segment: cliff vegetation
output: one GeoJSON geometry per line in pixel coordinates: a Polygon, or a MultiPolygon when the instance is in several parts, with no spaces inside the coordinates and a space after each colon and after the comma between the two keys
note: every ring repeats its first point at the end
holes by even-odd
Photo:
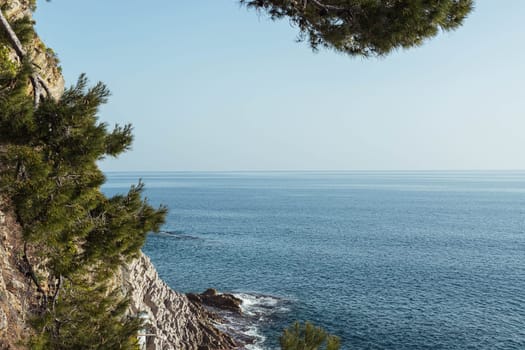
{"type": "MultiPolygon", "coordinates": [[[[127,316],[129,300],[111,282],[120,267],[138,256],[148,232],[158,230],[164,219],[166,208],[153,208],[142,198],[143,184],[131,187],[127,194],[108,197],[99,190],[105,179],[96,162],[108,156],[116,156],[128,149],[132,141],[131,125],[110,127],[98,121],[97,115],[100,105],[106,102],[110,92],[102,82],[89,87],[87,79],[83,74],[76,84],[57,96],[53,94],[35,59],[34,51],[25,48],[36,47],[52,60],[57,58],[41,44],[37,44],[31,18],[24,13],[9,12],[13,5],[5,1],[1,11],[2,34],[0,38],[0,142],[2,149],[0,156],[0,185],[5,211],[11,207],[18,223],[23,243],[18,262],[20,269],[29,279],[36,292],[30,310],[31,336],[24,340],[32,349],[132,349],[136,347],[139,318],[127,316]]],[[[27,3],[29,9],[34,4],[27,3]]]]}

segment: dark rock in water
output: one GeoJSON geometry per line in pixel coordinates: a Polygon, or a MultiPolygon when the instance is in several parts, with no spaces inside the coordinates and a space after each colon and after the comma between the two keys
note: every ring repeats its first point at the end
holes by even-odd
{"type": "Polygon", "coordinates": [[[203,291],[202,295],[207,296],[215,296],[219,294],[217,290],[213,288],[208,288],[204,293],[203,291]]]}
{"type": "Polygon", "coordinates": [[[242,313],[241,308],[242,300],[238,298],[231,294],[225,293],[218,293],[218,291],[212,288],[211,288],[200,294],[195,294],[191,293],[187,294],[188,299],[195,303],[215,308],[222,310],[230,311],[236,313],[240,315],[242,313]]]}

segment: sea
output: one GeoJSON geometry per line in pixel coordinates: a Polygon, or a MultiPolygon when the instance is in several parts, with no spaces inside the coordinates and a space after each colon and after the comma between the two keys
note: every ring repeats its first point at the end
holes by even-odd
{"type": "Polygon", "coordinates": [[[142,180],[146,185],[145,195],[154,206],[162,204],[169,208],[167,221],[160,233],[150,234],[143,249],[168,285],[181,292],[201,292],[211,287],[226,293],[232,293],[243,299],[244,318],[230,320],[236,328],[257,340],[248,349],[278,349],[281,332],[295,321],[308,321],[341,338],[342,349],[412,350],[421,349],[525,349],[525,171],[410,172],[356,172],[109,172],[103,190],[109,195],[126,192],[130,185],[142,180]]]}

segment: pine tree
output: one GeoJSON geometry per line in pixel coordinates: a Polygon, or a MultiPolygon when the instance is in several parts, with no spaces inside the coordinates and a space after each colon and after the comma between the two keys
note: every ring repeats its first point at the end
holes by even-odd
{"type": "Polygon", "coordinates": [[[142,198],[143,184],[131,187],[127,195],[120,195],[108,198],[100,191],[105,179],[96,162],[108,156],[116,156],[129,149],[132,141],[132,129],[130,125],[116,126],[110,130],[106,124],[98,122],[99,106],[107,101],[109,90],[101,82],[89,88],[87,79],[83,74],[74,86],[66,90],[58,101],[50,97],[44,84],[26,55],[23,45],[32,39],[27,26],[30,21],[19,20],[17,26],[8,23],[0,12],[3,25],[8,27],[0,37],[0,165],[0,187],[2,194],[9,197],[23,231],[24,245],[23,267],[31,278],[40,297],[40,304],[34,313],[31,323],[35,331],[28,344],[32,349],[135,349],[140,320],[126,316],[128,298],[111,281],[118,268],[138,254],[149,231],[158,231],[167,211],[163,206],[155,210],[142,198]],[[18,61],[9,60],[10,48],[18,54],[18,61]],[[27,94],[29,85],[33,91],[33,96],[27,94]]]}
{"type": "Polygon", "coordinates": [[[273,19],[287,18],[300,29],[299,40],[306,40],[314,50],[323,47],[354,56],[383,56],[398,48],[408,48],[420,45],[428,38],[434,37],[441,30],[446,31],[458,28],[474,6],[472,0],[391,0],[387,1],[369,0],[240,0],[242,4],[266,13],[273,19]]]}
{"type": "Polygon", "coordinates": [[[338,337],[328,334],[325,330],[320,327],[317,327],[307,321],[303,324],[296,322],[287,329],[285,329],[280,339],[281,350],[319,350],[323,345],[325,350],[339,350],[340,346],[340,341],[338,337]]]}
{"type": "MultiPolygon", "coordinates": [[[[14,204],[27,246],[36,246],[37,250],[25,249],[25,259],[38,291],[42,294],[40,315],[32,322],[39,334],[31,342],[35,349],[64,349],[95,348],[120,349],[133,348],[133,337],[138,328],[138,323],[124,316],[126,300],[114,291],[108,289],[107,282],[117,268],[138,254],[148,232],[158,230],[164,221],[166,208],[153,209],[142,197],[143,185],[133,186],[127,194],[108,198],[99,190],[105,179],[95,162],[108,155],[117,155],[128,148],[132,139],[130,126],[117,126],[110,132],[104,123],[98,123],[96,115],[100,104],[106,101],[109,92],[102,83],[88,89],[86,76],[81,76],[77,84],[66,91],[59,101],[43,98],[37,109],[33,109],[31,99],[14,87],[4,101],[8,112],[14,105],[22,108],[13,108],[13,115],[24,115],[23,119],[13,118],[7,113],[0,119],[0,133],[7,144],[7,151],[0,157],[4,166],[1,179],[2,192],[7,193],[14,204]],[[36,262],[46,267],[51,285],[46,292],[31,266],[36,262]]],[[[18,78],[28,77],[21,71],[18,78]]]]}

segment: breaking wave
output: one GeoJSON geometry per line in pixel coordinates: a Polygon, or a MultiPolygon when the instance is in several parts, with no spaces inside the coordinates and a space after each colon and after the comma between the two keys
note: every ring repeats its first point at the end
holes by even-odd
{"type": "Polygon", "coordinates": [[[265,345],[266,338],[261,331],[261,327],[271,323],[272,318],[280,314],[289,312],[291,301],[274,296],[252,293],[233,293],[234,296],[242,300],[241,309],[243,315],[239,315],[229,312],[220,314],[227,322],[227,328],[242,342],[246,344],[245,347],[246,350],[265,350],[269,349],[265,345]]]}

